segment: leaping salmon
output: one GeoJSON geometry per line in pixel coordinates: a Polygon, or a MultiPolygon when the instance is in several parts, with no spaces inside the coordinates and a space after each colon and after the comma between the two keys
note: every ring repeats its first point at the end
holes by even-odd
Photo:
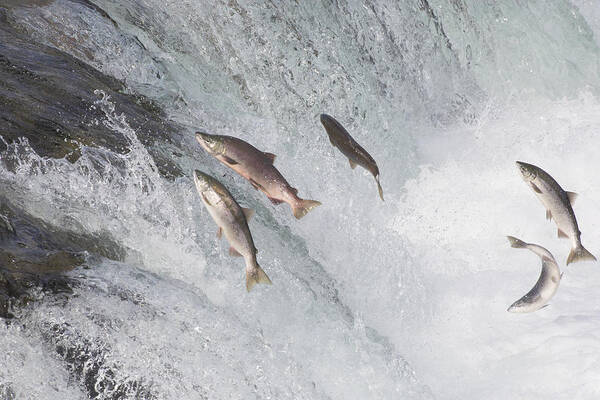
{"type": "Polygon", "coordinates": [[[194,170],[194,181],[198,192],[209,213],[219,227],[217,233],[218,238],[224,233],[231,247],[229,251],[230,255],[243,257],[246,264],[246,287],[249,292],[256,283],[271,284],[271,280],[257,263],[256,255],[257,253],[247,221],[253,214],[253,210],[240,207],[231,194],[221,183],[214,178],[198,170],[194,170]]]}
{"type": "Polygon", "coordinates": [[[571,192],[565,192],[557,182],[547,173],[537,166],[518,161],[516,163],[524,181],[529,185],[546,209],[546,217],[549,221],[553,218],[558,228],[558,237],[570,238],[572,244],[572,248],[567,259],[567,264],[574,262],[587,260],[596,262],[596,258],[587,250],[583,246],[580,239],[581,233],[578,228],[578,224],[573,210],[572,205],[578,194],[571,192]]]}
{"type": "Polygon", "coordinates": [[[207,152],[248,180],[254,188],[265,193],[271,202],[276,205],[285,202],[291,206],[294,216],[299,219],[306,215],[310,210],[320,205],[319,201],[302,199],[298,197],[297,190],[289,184],[273,164],[276,156],[272,153],[262,152],[250,144],[238,138],[222,135],[213,135],[203,132],[196,132],[196,139],[207,152]]]}
{"type": "Polygon", "coordinates": [[[542,270],[539,279],[531,290],[521,298],[512,304],[507,311],[515,313],[525,313],[532,312],[544,307],[557,291],[561,278],[561,274],[558,266],[553,256],[547,249],[535,244],[526,243],[512,236],[507,236],[512,248],[527,248],[541,258],[542,262],[542,270]]]}
{"type": "Polygon", "coordinates": [[[357,143],[340,123],[332,117],[326,114],[321,114],[320,119],[328,135],[330,141],[333,146],[338,148],[349,160],[350,165],[353,170],[358,165],[372,173],[376,181],[380,198],[384,201],[382,188],[379,179],[379,170],[375,161],[368,152],[357,143]]]}

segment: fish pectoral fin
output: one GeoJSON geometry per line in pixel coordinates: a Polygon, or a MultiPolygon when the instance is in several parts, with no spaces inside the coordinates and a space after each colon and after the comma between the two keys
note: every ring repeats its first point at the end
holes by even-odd
{"type": "Polygon", "coordinates": [[[571,205],[573,205],[575,201],[578,196],[578,194],[574,192],[571,192],[567,191],[566,193],[568,198],[571,205]]]}
{"type": "Polygon", "coordinates": [[[222,236],[223,231],[221,227],[219,227],[217,231],[217,232],[216,236],[220,239],[222,236]]]}
{"type": "Polygon", "coordinates": [[[549,304],[546,304],[541,307],[540,306],[540,310],[544,308],[549,306],[549,304]]]}
{"type": "Polygon", "coordinates": [[[207,205],[212,206],[212,204],[210,202],[202,192],[201,195],[201,196],[204,201],[207,205]]]}
{"type": "Polygon", "coordinates": [[[546,218],[547,220],[551,220],[552,219],[552,215],[550,210],[546,210],[546,218]]]}
{"type": "Polygon", "coordinates": [[[530,186],[534,191],[534,192],[538,193],[542,193],[542,190],[537,187],[534,183],[530,182],[530,186]]]}
{"type": "Polygon", "coordinates": [[[558,231],[558,237],[561,238],[568,238],[568,235],[563,231],[559,228],[558,231]]]}
{"type": "Polygon", "coordinates": [[[356,168],[357,164],[353,161],[350,159],[349,158],[349,163],[351,168],[354,169],[356,168]]]}
{"type": "Polygon", "coordinates": [[[282,203],[284,202],[281,200],[280,200],[267,196],[270,201],[275,205],[278,205],[282,203]]]}
{"type": "Polygon", "coordinates": [[[242,212],[243,212],[245,216],[247,221],[248,221],[251,219],[255,212],[253,209],[247,208],[243,208],[242,206],[242,212]]]}
{"type": "Polygon", "coordinates": [[[272,153],[267,152],[263,152],[264,156],[269,160],[271,164],[273,164],[276,158],[276,155],[272,153]]]}
{"type": "Polygon", "coordinates": [[[237,250],[232,247],[230,247],[229,250],[229,255],[235,257],[243,257],[237,250]]]}
{"type": "Polygon", "coordinates": [[[263,190],[264,192],[264,188],[259,184],[252,179],[249,179],[249,181],[253,187],[257,190],[263,190]]]}
{"type": "Polygon", "coordinates": [[[230,165],[237,165],[238,163],[238,162],[227,156],[223,155],[222,157],[225,162],[230,165]]]}

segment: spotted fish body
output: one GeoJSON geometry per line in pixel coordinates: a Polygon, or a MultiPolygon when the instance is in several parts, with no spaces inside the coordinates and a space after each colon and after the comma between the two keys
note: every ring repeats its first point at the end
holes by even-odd
{"type": "Polygon", "coordinates": [[[369,171],[374,177],[376,181],[380,198],[383,200],[383,192],[379,180],[379,170],[375,161],[368,152],[357,143],[340,123],[332,117],[326,114],[321,114],[320,119],[328,135],[330,141],[332,145],[340,150],[349,160],[350,165],[353,170],[357,164],[369,171]]]}
{"type": "Polygon", "coordinates": [[[548,250],[538,245],[527,243],[508,235],[509,242],[513,248],[524,248],[528,249],[540,257],[542,261],[542,269],[538,280],[532,289],[508,308],[508,311],[514,313],[527,313],[532,312],[544,307],[557,291],[561,278],[561,274],[557,262],[548,250]]]}
{"type": "Polygon", "coordinates": [[[272,284],[270,280],[258,264],[256,257],[257,252],[246,219],[251,217],[254,211],[240,207],[231,194],[221,183],[214,178],[200,171],[194,170],[194,181],[198,192],[209,213],[218,226],[218,238],[223,233],[231,247],[230,254],[243,257],[246,264],[246,283],[249,292],[256,283],[272,284]]]}
{"type": "Polygon", "coordinates": [[[558,229],[558,236],[571,239],[572,248],[567,260],[567,264],[574,262],[586,260],[596,261],[596,259],[591,253],[584,248],[581,242],[581,234],[572,206],[577,194],[572,192],[566,192],[560,186],[549,174],[537,166],[517,161],[516,163],[524,180],[534,192],[546,209],[546,215],[547,219],[554,219],[558,229]]]}
{"type": "Polygon", "coordinates": [[[319,201],[300,199],[297,194],[297,189],[293,188],[273,165],[275,158],[274,154],[263,152],[243,140],[234,137],[222,135],[212,135],[202,132],[196,132],[196,138],[203,148],[225,165],[231,168],[249,181],[255,189],[260,190],[275,204],[286,202],[291,206],[294,216],[299,219],[306,215],[313,208],[321,204],[319,201]]]}

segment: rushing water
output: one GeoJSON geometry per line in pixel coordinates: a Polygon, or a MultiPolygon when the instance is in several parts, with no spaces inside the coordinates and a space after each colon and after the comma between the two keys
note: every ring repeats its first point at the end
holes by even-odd
{"type": "Polygon", "coordinates": [[[598,266],[589,262],[564,267],[569,245],[557,239],[555,225],[544,220],[544,210],[519,177],[513,162],[520,159],[542,166],[568,190],[580,193],[575,207],[585,247],[600,255],[600,184],[597,180],[600,116],[600,8],[595,1],[481,1],[477,0],[345,1],[0,0],[0,136],[0,240],[5,250],[0,255],[0,301],[9,298],[0,331],[0,399],[142,398],[155,399],[591,399],[600,396],[600,307],[598,266]],[[286,205],[274,206],[248,183],[205,153],[194,139],[194,130],[237,136],[277,156],[275,164],[302,196],[324,203],[297,222],[286,205]],[[246,293],[243,260],[228,256],[226,240],[216,239],[216,227],[198,197],[190,174],[196,167],[221,179],[242,205],[257,210],[250,224],[260,263],[274,283],[246,293]],[[508,314],[505,309],[532,286],[540,269],[538,257],[508,247],[507,233],[549,248],[566,274],[550,306],[529,315],[508,314]],[[373,178],[362,169],[351,170],[346,159],[331,146],[317,116],[324,112],[336,117],[378,161],[386,203],[379,200],[373,178]],[[48,276],[38,270],[49,265],[56,269],[48,276]]]}

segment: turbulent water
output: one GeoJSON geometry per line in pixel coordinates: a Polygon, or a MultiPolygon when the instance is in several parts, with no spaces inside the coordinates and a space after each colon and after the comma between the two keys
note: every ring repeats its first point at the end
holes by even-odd
{"type": "Polygon", "coordinates": [[[567,190],[580,193],[574,207],[586,249],[600,256],[600,182],[597,178],[600,119],[600,6],[592,0],[549,1],[416,0],[412,1],[114,0],[0,0],[0,316],[0,399],[590,399],[600,397],[600,274],[597,263],[564,264],[570,245],[556,238],[556,224],[545,221],[543,208],[519,176],[513,161],[523,160],[543,167],[567,190]],[[324,203],[298,222],[285,204],[275,206],[247,182],[204,152],[192,134],[197,130],[236,136],[277,155],[275,165],[303,197],[324,203]],[[261,265],[274,283],[246,293],[243,260],[230,257],[193,185],[192,169],[200,169],[219,178],[243,206],[257,210],[250,224],[261,265]],[[507,233],[550,249],[565,275],[550,305],[533,314],[509,314],[505,309],[532,287],[540,271],[539,257],[508,246],[507,233]],[[336,117],[378,162],[386,202],[380,202],[373,178],[364,169],[350,169],[347,159],[331,146],[318,117],[323,111],[336,117]]]}

